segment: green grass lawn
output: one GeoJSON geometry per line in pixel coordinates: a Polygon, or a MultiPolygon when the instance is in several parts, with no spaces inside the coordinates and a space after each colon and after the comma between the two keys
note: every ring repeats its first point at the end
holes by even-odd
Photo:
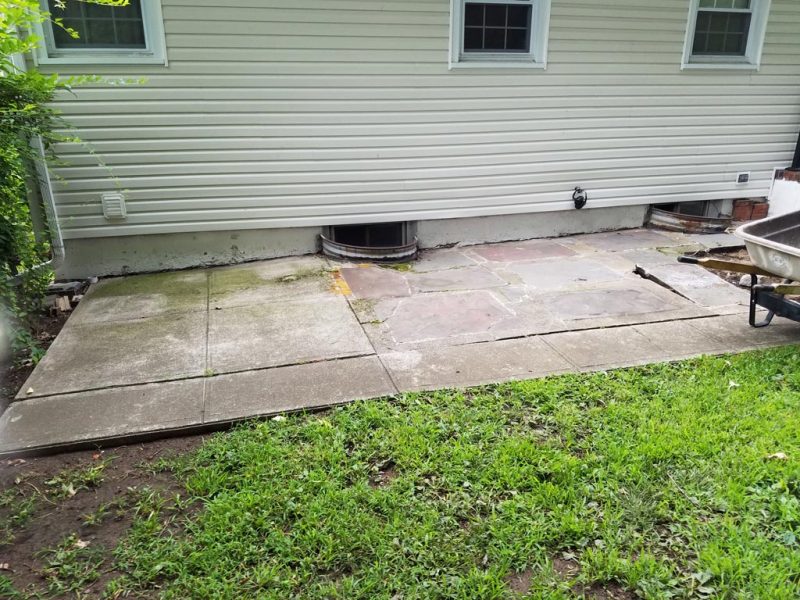
{"type": "Polygon", "coordinates": [[[197,453],[164,462],[185,484],[188,496],[178,507],[152,496],[139,501],[133,529],[115,551],[116,570],[127,574],[110,582],[108,593],[163,594],[170,598],[534,598],[799,598],[800,589],[800,357],[797,347],[603,373],[556,377],[467,390],[406,395],[396,399],[361,402],[320,414],[298,415],[255,423],[212,437],[197,453]]]}

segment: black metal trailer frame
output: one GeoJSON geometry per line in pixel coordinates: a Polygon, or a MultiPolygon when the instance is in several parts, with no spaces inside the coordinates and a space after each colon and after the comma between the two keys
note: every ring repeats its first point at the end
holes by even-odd
{"type": "Polygon", "coordinates": [[[709,269],[736,272],[750,275],[750,285],[749,324],[753,327],[758,328],[768,326],[776,315],[800,323],[800,302],[786,297],[800,295],[800,284],[787,280],[780,284],[758,284],[758,276],[776,277],[776,275],[749,263],[741,263],[711,258],[702,258],[689,255],[679,256],[678,262],[699,265],[709,269]],[[766,317],[760,321],[755,320],[758,306],[768,310],[766,317]]]}

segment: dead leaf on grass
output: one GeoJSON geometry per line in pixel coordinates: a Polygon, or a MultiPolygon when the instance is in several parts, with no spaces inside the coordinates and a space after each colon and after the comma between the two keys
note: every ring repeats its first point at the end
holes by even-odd
{"type": "Polygon", "coordinates": [[[788,457],[785,453],[781,452],[777,452],[766,456],[766,459],[771,460],[775,460],[784,461],[788,460],[788,457]]]}

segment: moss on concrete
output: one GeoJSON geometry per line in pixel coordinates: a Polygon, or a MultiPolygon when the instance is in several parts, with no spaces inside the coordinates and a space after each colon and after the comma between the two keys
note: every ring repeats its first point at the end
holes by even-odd
{"type": "Polygon", "coordinates": [[[142,295],[156,295],[166,298],[166,307],[171,310],[187,309],[205,301],[207,290],[207,281],[205,272],[194,271],[190,272],[168,272],[131,276],[111,279],[103,281],[92,290],[91,299],[114,298],[142,295]]]}

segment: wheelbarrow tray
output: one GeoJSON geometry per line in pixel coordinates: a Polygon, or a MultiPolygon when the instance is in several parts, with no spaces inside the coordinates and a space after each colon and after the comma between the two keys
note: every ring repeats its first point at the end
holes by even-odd
{"type": "Polygon", "coordinates": [[[744,240],[749,256],[754,264],[764,270],[777,276],[796,281],[800,281],[800,210],[782,215],[768,218],[743,225],[736,230],[735,234],[744,240]]]}

